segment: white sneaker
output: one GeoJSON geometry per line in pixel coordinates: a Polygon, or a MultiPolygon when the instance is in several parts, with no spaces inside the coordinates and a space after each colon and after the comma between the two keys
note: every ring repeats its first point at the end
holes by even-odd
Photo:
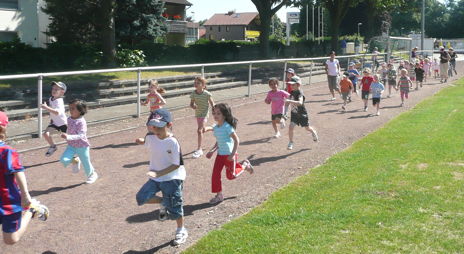
{"type": "Polygon", "coordinates": [[[286,127],[285,120],[283,119],[281,119],[280,124],[280,128],[283,129],[286,127]]]}
{"type": "Polygon", "coordinates": [[[318,134],[317,134],[316,130],[313,130],[312,134],[311,132],[313,139],[314,142],[318,142],[319,140],[318,134]]]}
{"type": "Polygon", "coordinates": [[[91,184],[95,182],[98,178],[98,174],[94,171],[87,179],[86,182],[87,184],[91,184]]]}
{"type": "Polygon", "coordinates": [[[30,204],[29,210],[32,214],[32,218],[38,217],[36,218],[43,221],[45,221],[48,219],[49,215],[49,210],[45,205],[41,204],[40,203],[40,202],[35,199],[32,199],[31,202],[31,206],[30,204]]]}
{"type": "Polygon", "coordinates": [[[157,218],[161,221],[163,221],[167,220],[167,211],[166,207],[161,204],[160,205],[159,214],[159,218],[157,218]]]}
{"type": "Polygon", "coordinates": [[[56,150],[57,152],[57,148],[55,144],[54,146],[50,146],[47,151],[45,155],[47,157],[51,156],[56,150]]]}
{"type": "Polygon", "coordinates": [[[277,132],[274,136],[274,138],[278,138],[282,136],[281,135],[280,132],[277,132]]]}
{"type": "Polygon", "coordinates": [[[333,96],[331,100],[334,101],[337,99],[334,97],[333,96]]]}
{"type": "Polygon", "coordinates": [[[380,114],[380,112],[377,112],[376,115],[379,116],[380,114]]]}
{"type": "Polygon", "coordinates": [[[247,159],[242,162],[242,167],[251,174],[255,173],[254,172],[254,169],[252,165],[249,160],[247,160],[247,159]]]}
{"type": "Polygon", "coordinates": [[[184,228],[181,229],[176,231],[175,239],[173,241],[173,245],[176,246],[177,246],[181,244],[185,243],[188,237],[188,231],[184,228]]]}
{"type": "Polygon", "coordinates": [[[293,148],[293,142],[289,142],[289,143],[287,147],[288,150],[292,150],[293,148]]]}
{"type": "Polygon", "coordinates": [[[198,158],[202,156],[203,154],[203,153],[202,149],[201,149],[194,151],[194,153],[192,155],[193,158],[198,158]]]}
{"type": "Polygon", "coordinates": [[[72,173],[79,173],[81,165],[80,159],[78,157],[74,157],[72,161],[72,173]]]}
{"type": "Polygon", "coordinates": [[[364,108],[364,112],[367,112],[368,111],[368,107],[366,105],[364,108]]]}

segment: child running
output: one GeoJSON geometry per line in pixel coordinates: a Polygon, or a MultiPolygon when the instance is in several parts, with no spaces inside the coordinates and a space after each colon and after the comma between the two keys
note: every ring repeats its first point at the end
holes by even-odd
{"type": "Polygon", "coordinates": [[[396,89],[397,91],[396,83],[397,75],[396,71],[393,67],[393,64],[389,63],[388,66],[387,79],[389,91],[389,93],[387,97],[390,98],[391,96],[391,92],[392,88],[396,89]]]}
{"type": "Polygon", "coordinates": [[[371,85],[370,87],[370,91],[372,95],[372,98],[373,106],[376,107],[376,115],[378,116],[380,115],[380,111],[379,110],[380,106],[381,96],[385,89],[383,84],[381,83],[380,82],[380,78],[378,74],[377,74],[375,75],[374,76],[374,81],[371,85]]]}
{"type": "Polygon", "coordinates": [[[150,112],[154,112],[155,110],[160,108],[166,104],[166,100],[164,99],[162,95],[166,92],[163,88],[159,87],[157,80],[152,79],[150,80],[149,81],[149,93],[145,101],[141,101],[141,104],[145,106],[149,104],[150,110],[150,112]]]}
{"type": "Polygon", "coordinates": [[[291,81],[290,80],[292,87],[292,91],[289,98],[286,102],[291,105],[291,122],[289,126],[289,143],[287,149],[292,150],[294,145],[293,138],[293,134],[295,126],[299,125],[299,126],[303,127],[312,134],[313,141],[317,142],[319,139],[316,131],[309,123],[309,115],[306,109],[304,104],[305,100],[305,96],[303,94],[300,89],[301,83],[301,79],[298,77],[293,77],[291,81]]]}
{"type": "Polygon", "coordinates": [[[358,78],[360,77],[360,73],[358,72],[356,68],[355,63],[351,63],[350,62],[348,71],[349,75],[349,78],[351,81],[353,85],[353,92],[357,94],[358,94],[357,87],[358,78]]]}
{"type": "Polygon", "coordinates": [[[427,82],[427,78],[430,77],[431,77],[431,63],[429,58],[427,56],[424,60],[424,65],[423,65],[425,73],[424,74],[424,82],[427,82]]]}
{"type": "Polygon", "coordinates": [[[401,75],[399,79],[398,84],[400,90],[401,100],[401,106],[404,106],[404,100],[405,98],[408,99],[408,95],[411,88],[412,90],[413,85],[412,81],[411,81],[407,75],[408,75],[408,71],[406,69],[402,69],[400,73],[401,75]]]}
{"type": "Polygon", "coordinates": [[[197,127],[198,143],[197,149],[193,152],[192,157],[197,159],[203,155],[203,151],[201,147],[205,125],[208,119],[209,111],[209,106],[214,107],[214,102],[212,98],[212,94],[206,90],[206,86],[207,80],[201,77],[195,77],[194,84],[195,90],[191,93],[190,98],[191,98],[190,107],[195,110],[195,115],[197,123],[197,127]]]}
{"type": "Polygon", "coordinates": [[[12,148],[5,144],[8,121],[8,117],[4,112],[0,111],[0,173],[1,177],[0,184],[0,222],[2,229],[3,240],[5,244],[12,245],[18,242],[24,234],[32,218],[37,218],[43,221],[47,220],[49,215],[49,211],[47,207],[31,197],[29,193],[25,173],[25,169],[20,162],[18,153],[12,148]]]}
{"type": "Polygon", "coordinates": [[[186,242],[188,236],[188,232],[184,225],[183,200],[183,183],[186,177],[186,171],[184,167],[180,145],[178,141],[169,130],[172,125],[172,118],[170,112],[165,109],[157,109],[151,115],[152,119],[148,121],[147,127],[152,135],[148,135],[144,138],[137,139],[135,143],[143,144],[149,149],[150,155],[150,163],[148,175],[150,179],[143,185],[136,195],[136,199],[139,206],[146,204],[153,204],[162,203],[159,216],[160,220],[164,220],[169,216],[171,219],[176,220],[177,226],[175,233],[175,237],[172,243],[176,246],[186,242]],[[163,197],[162,199],[155,195],[161,191],[163,197]]]}
{"type": "Polygon", "coordinates": [[[364,103],[364,111],[367,112],[368,108],[368,101],[369,97],[370,87],[373,81],[373,77],[370,75],[371,71],[370,68],[365,68],[363,71],[363,77],[361,81],[361,86],[362,94],[361,96],[364,103]]]}
{"type": "Polygon", "coordinates": [[[349,100],[351,101],[350,93],[351,94],[353,90],[353,84],[348,77],[349,75],[350,74],[347,72],[343,73],[343,74],[342,80],[340,82],[340,90],[342,95],[343,103],[342,110],[345,111],[346,109],[347,101],[349,100]]]}
{"type": "Polygon", "coordinates": [[[232,114],[230,107],[224,103],[218,103],[213,108],[213,116],[216,123],[214,126],[205,128],[205,131],[213,131],[214,135],[216,138],[216,142],[212,149],[206,154],[206,158],[210,159],[216,150],[217,154],[214,164],[212,175],[212,193],[217,193],[210,201],[211,204],[216,204],[222,202],[224,199],[222,191],[222,187],[221,174],[224,167],[226,168],[226,175],[227,179],[232,180],[236,178],[243,173],[244,170],[248,171],[251,175],[253,172],[253,167],[249,161],[245,159],[241,164],[237,162],[238,159],[237,150],[239,146],[239,138],[236,132],[237,122],[238,121],[232,114]]]}
{"type": "Polygon", "coordinates": [[[439,75],[439,70],[440,68],[437,58],[434,58],[433,61],[432,66],[435,80],[436,79],[438,79],[439,75]]]}
{"type": "Polygon", "coordinates": [[[68,87],[62,82],[51,82],[51,96],[48,100],[48,106],[46,102],[42,104],[41,107],[49,112],[50,112],[50,123],[45,130],[43,134],[44,139],[50,144],[45,156],[50,157],[57,149],[56,145],[53,140],[51,135],[55,133],[66,133],[67,129],[67,118],[65,112],[65,107],[63,97],[68,87]]]}
{"type": "Polygon", "coordinates": [[[382,63],[381,67],[383,67],[378,71],[379,73],[381,78],[380,80],[382,84],[387,84],[388,72],[389,71],[387,67],[387,64],[386,63],[382,63]]]}
{"type": "Polygon", "coordinates": [[[282,129],[285,128],[285,121],[283,117],[285,104],[285,100],[289,97],[289,93],[285,91],[278,88],[278,80],[274,78],[269,80],[269,86],[271,90],[268,93],[264,103],[271,104],[271,115],[272,125],[274,129],[275,133],[274,137],[278,139],[281,135],[277,127],[277,125],[279,122],[282,129]]]}
{"type": "Polygon", "coordinates": [[[79,173],[81,162],[84,168],[87,179],[86,184],[92,184],[98,179],[98,175],[90,161],[90,144],[87,138],[87,126],[85,118],[83,117],[87,112],[87,107],[85,103],[78,99],[74,99],[69,104],[70,116],[67,120],[68,126],[67,133],[62,133],[61,137],[67,140],[68,145],[61,157],[60,162],[66,167],[72,162],[72,173],[79,173]],[[73,158],[76,153],[79,156],[73,158]]]}
{"type": "Polygon", "coordinates": [[[420,63],[416,63],[415,69],[414,69],[416,80],[416,85],[415,90],[418,90],[420,85],[421,88],[423,84],[424,75],[425,71],[424,70],[421,66],[420,63]]]}

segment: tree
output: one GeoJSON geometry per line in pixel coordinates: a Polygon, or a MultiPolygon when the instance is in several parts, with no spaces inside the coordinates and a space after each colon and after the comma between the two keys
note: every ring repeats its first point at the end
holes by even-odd
{"type": "Polygon", "coordinates": [[[108,67],[112,67],[116,66],[116,50],[115,27],[115,23],[114,18],[116,6],[115,0],[101,0],[100,11],[100,21],[97,26],[101,28],[100,38],[102,43],[102,62],[104,66],[108,67]]]}
{"type": "Polygon", "coordinates": [[[115,21],[116,19],[116,37],[120,43],[132,45],[143,40],[147,40],[152,41],[156,38],[164,35],[167,29],[165,23],[165,19],[162,15],[164,8],[164,2],[157,0],[139,0],[135,1],[131,0],[117,0],[117,7],[115,21]]]}
{"type": "Polygon", "coordinates": [[[283,6],[288,5],[293,1],[290,0],[250,0],[254,3],[259,13],[261,25],[260,23],[260,37],[259,35],[260,44],[261,56],[265,58],[269,57],[269,39],[271,24],[271,20],[278,10],[282,8],[283,6]]]}

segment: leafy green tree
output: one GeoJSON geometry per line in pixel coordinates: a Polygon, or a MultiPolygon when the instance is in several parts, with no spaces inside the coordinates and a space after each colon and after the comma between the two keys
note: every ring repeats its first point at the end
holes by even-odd
{"type": "Polygon", "coordinates": [[[462,0],[455,5],[451,11],[449,19],[449,25],[446,29],[450,31],[451,35],[450,37],[457,38],[463,38],[464,36],[464,30],[462,26],[463,26],[464,22],[464,1],[462,0]]]}

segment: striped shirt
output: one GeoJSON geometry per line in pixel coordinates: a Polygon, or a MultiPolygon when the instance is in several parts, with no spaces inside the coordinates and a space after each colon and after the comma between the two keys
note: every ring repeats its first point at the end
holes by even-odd
{"type": "Polygon", "coordinates": [[[195,110],[195,116],[203,118],[208,117],[209,111],[209,99],[211,98],[212,94],[206,90],[205,90],[200,94],[198,94],[195,89],[189,97],[193,100],[197,107],[195,110]]]}
{"type": "Polygon", "coordinates": [[[19,186],[17,185],[14,173],[23,172],[25,168],[21,165],[18,154],[14,149],[4,144],[4,142],[0,141],[0,215],[10,215],[19,212],[23,210],[21,206],[21,196],[19,186]]]}
{"type": "Polygon", "coordinates": [[[231,155],[233,148],[234,144],[234,140],[229,136],[236,131],[234,129],[229,123],[225,122],[220,126],[218,125],[213,126],[213,130],[218,146],[218,155],[231,155]]]}
{"type": "Polygon", "coordinates": [[[401,91],[405,91],[409,92],[410,85],[409,82],[410,81],[409,77],[403,76],[405,77],[401,76],[398,82],[398,84],[400,88],[401,91]]]}

